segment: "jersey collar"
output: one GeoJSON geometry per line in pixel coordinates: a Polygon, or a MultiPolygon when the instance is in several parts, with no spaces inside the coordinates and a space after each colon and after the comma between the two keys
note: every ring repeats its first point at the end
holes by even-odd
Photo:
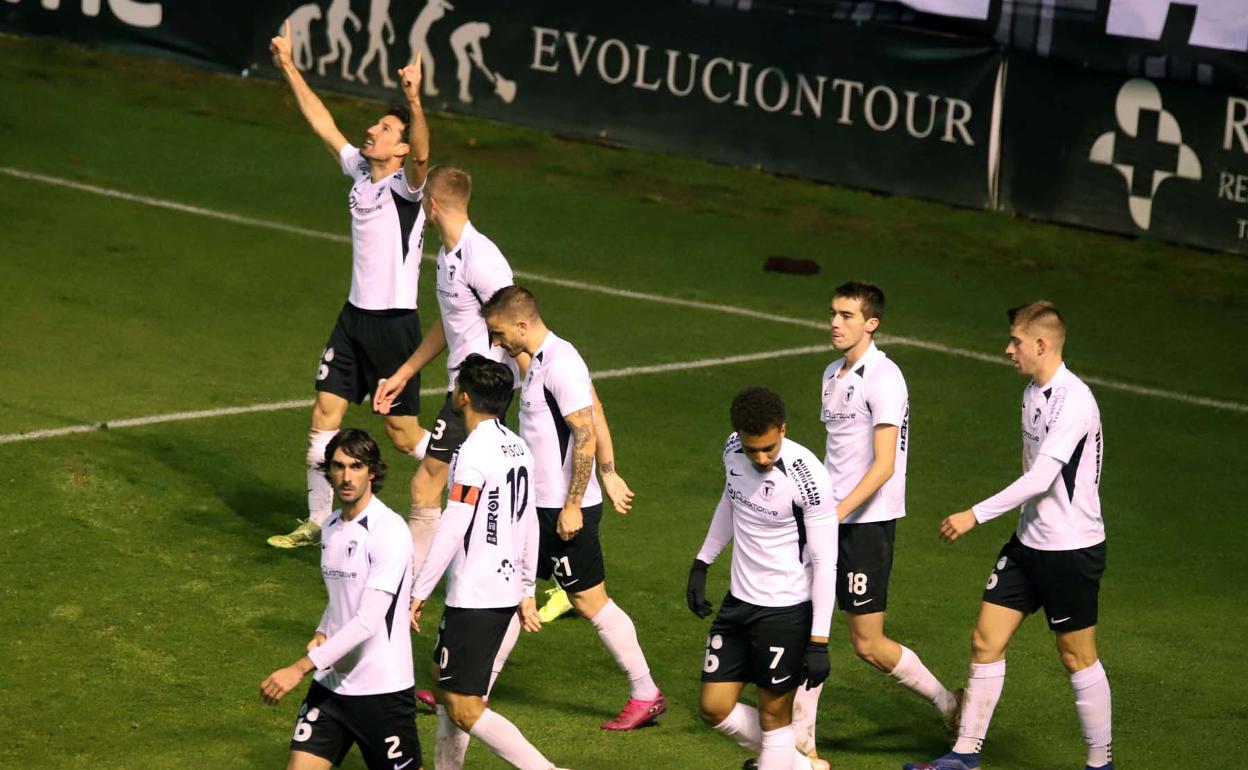
{"type": "Polygon", "coordinates": [[[1042,384],[1032,381],[1036,388],[1045,392],[1045,397],[1048,398],[1053,386],[1066,376],[1070,372],[1063,361],[1056,370],[1048,382],[1042,384]]]}
{"type": "MultiPolygon", "coordinates": [[[[873,339],[867,350],[854,366],[853,373],[861,377],[865,377],[866,369],[869,365],[873,367],[875,362],[881,357],[885,356],[884,352],[878,349],[873,339]]],[[[846,363],[846,359],[842,356],[833,377],[838,378],[846,363]]]]}

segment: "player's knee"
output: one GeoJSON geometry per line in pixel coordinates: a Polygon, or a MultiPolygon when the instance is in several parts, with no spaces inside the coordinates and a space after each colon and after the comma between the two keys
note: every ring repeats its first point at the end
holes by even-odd
{"type": "Polygon", "coordinates": [[[699,714],[703,722],[709,726],[714,727],[722,723],[730,714],[734,704],[727,704],[711,699],[704,698],[700,701],[699,708],[699,714]]]}
{"type": "Polygon", "coordinates": [[[760,725],[763,731],[770,731],[786,727],[792,723],[791,700],[786,703],[782,698],[772,703],[770,708],[760,700],[759,717],[760,725]]]}
{"type": "Polygon", "coordinates": [[[406,430],[402,427],[393,425],[386,423],[386,432],[393,446],[400,452],[404,454],[410,454],[416,447],[418,442],[411,431],[406,430]]]}
{"type": "Polygon", "coordinates": [[[994,662],[1004,657],[1004,645],[988,635],[977,627],[972,633],[971,647],[973,661],[979,663],[985,663],[994,662]]]}
{"type": "Polygon", "coordinates": [[[1093,650],[1063,649],[1059,648],[1059,654],[1063,665],[1069,673],[1075,673],[1091,666],[1097,661],[1097,653],[1093,650]]]}
{"type": "Polygon", "coordinates": [[[872,638],[855,636],[852,640],[852,643],[855,654],[862,660],[874,666],[879,667],[879,660],[877,654],[877,640],[872,638]]]}
{"type": "Polygon", "coordinates": [[[446,483],[447,465],[427,457],[421,462],[413,479],[412,492],[414,501],[423,506],[437,506],[441,500],[441,495],[446,483]]]}
{"type": "Polygon", "coordinates": [[[448,715],[458,728],[466,732],[471,730],[484,711],[484,706],[481,698],[464,698],[453,698],[447,708],[448,715]]]}

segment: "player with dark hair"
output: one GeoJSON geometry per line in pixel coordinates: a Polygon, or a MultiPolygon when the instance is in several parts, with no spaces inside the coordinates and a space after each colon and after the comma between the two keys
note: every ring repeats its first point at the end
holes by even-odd
{"type": "Polygon", "coordinates": [[[621,512],[626,511],[633,495],[615,470],[613,449],[602,406],[593,388],[588,369],[576,348],[546,327],[533,294],[520,286],[512,286],[499,290],[481,309],[493,341],[513,357],[528,353],[531,362],[520,392],[520,431],[534,455],[535,495],[541,530],[538,577],[553,579],[566,591],[577,613],[591,621],[603,642],[629,679],[630,697],[617,717],[602,724],[605,730],[631,730],[654,721],[666,711],[666,701],[652,677],[631,617],[606,594],[605,567],[598,531],[602,513],[603,487],[621,512]],[[596,463],[603,477],[601,489],[594,473],[596,463]]]}
{"type": "Polygon", "coordinates": [[[1062,362],[1066,329],[1061,315],[1051,302],[1039,301],[1009,310],[1010,336],[1005,351],[1019,373],[1029,378],[1022,401],[1023,475],[999,493],[942,521],[938,532],[951,543],[978,525],[1020,507],[1016,532],[1001,550],[983,594],[980,612],[972,637],[972,658],[957,740],[950,753],[928,763],[905,765],[909,770],[966,770],[980,767],[980,752],[994,711],[1002,693],[1006,670],[1005,649],[1026,616],[1042,608],[1055,635],[1060,659],[1068,672],[1087,750],[1087,770],[1112,770],[1111,690],[1098,655],[1095,638],[1100,584],[1106,562],[1106,540],[1099,495],[1103,440],[1099,408],[1089,387],[1062,362]]]}
{"type": "MultiPolygon", "coordinates": [[[[348,203],[352,224],[352,280],[349,296],[329,337],[318,365],[306,460],[309,517],[289,534],[271,536],[268,541],[273,547],[290,548],[315,544],[332,507],[333,493],[316,466],[324,457],[325,449],[338,430],[351,403],[359,403],[373,391],[380,377],[395,370],[421,343],[421,330],[417,304],[417,288],[423,243],[424,213],[420,204],[429,154],[429,135],[420,100],[420,60],[399,70],[405,102],[391,109],[367,130],[361,147],[349,143],[322,102],[309,87],[292,60],[288,21],[285,35],[272,38],[269,46],[275,63],[289,85],[302,114],[352,182],[348,203]]],[[[386,417],[386,433],[399,451],[421,460],[430,436],[419,424],[419,377],[413,378],[386,417]]]]}
{"type": "Polygon", "coordinates": [[[794,691],[820,686],[829,674],[827,643],[833,609],[837,548],[837,530],[830,478],[814,454],[786,437],[785,405],[774,391],[754,386],[738,393],[729,410],[733,429],[723,452],[725,485],[705,539],[690,570],[686,597],[690,610],[704,619],[713,609],[705,597],[708,568],[729,542],[733,542],[730,588],[709,631],[703,668],[700,712],[704,722],[758,756],[759,770],[804,770],[829,767],[826,762],[797,752],[792,719],[794,691]],[[746,683],[757,685],[758,709],[739,702],[740,695],[746,683]]]}
{"type": "Polygon", "coordinates": [[[392,770],[396,766],[421,770],[421,749],[414,722],[415,706],[410,634],[402,625],[403,614],[411,602],[411,548],[405,521],[375,496],[387,471],[376,442],[364,431],[347,428],[334,437],[323,461],[318,463],[343,506],[332,514],[323,529],[321,571],[329,601],[303,656],[287,667],[273,671],[261,684],[261,697],[275,705],[309,673],[316,672],[299,712],[290,745],[289,770],[326,770],[341,763],[353,743],[358,744],[369,770],[392,770]]]}
{"type": "MultiPolygon", "coordinates": [[[[840,523],[836,591],[839,608],[845,616],[851,642],[858,657],[929,701],[940,711],[949,730],[955,729],[958,708],[956,697],[945,688],[912,650],[888,637],[884,629],[897,521],[904,516],[909,430],[909,402],[907,385],[900,368],[875,345],[875,336],[884,316],[885,294],[876,284],[853,280],[835,288],[830,309],[832,344],[843,356],[826,367],[821,380],[821,418],[826,427],[825,465],[835,489],[836,514],[840,523]]],[[[799,750],[814,754],[818,688],[797,693],[794,720],[799,750]]]]}
{"type": "Polygon", "coordinates": [[[438,719],[435,765],[440,770],[462,769],[470,735],[482,741],[498,756],[521,770],[551,770],[555,766],[527,741],[514,724],[486,706],[484,700],[493,684],[492,667],[512,619],[519,613],[528,631],[540,630],[533,594],[538,554],[538,525],[531,485],[534,476],[533,459],[525,442],[501,423],[501,417],[512,397],[513,376],[509,368],[473,352],[461,362],[451,404],[461,414],[468,434],[453,458],[448,504],[439,521],[431,547],[415,582],[411,621],[417,632],[424,603],[448,568],[446,603],[434,652],[433,673],[438,719]]]}

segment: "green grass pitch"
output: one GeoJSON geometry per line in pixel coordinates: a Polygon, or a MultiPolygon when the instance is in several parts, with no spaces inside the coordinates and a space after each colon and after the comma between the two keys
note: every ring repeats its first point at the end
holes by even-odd
{"type": "MultiPolygon", "coordinates": [[[[1058,302],[1071,325],[1067,362],[1082,375],[1238,403],[1248,402],[1248,263],[1241,259],[866,194],[684,159],[566,142],[536,131],[447,116],[431,118],[434,161],[462,165],[475,174],[474,222],[497,241],[519,271],[821,322],[834,283],[859,276],[880,282],[890,297],[884,332],[994,354],[1004,345],[1004,308],[1041,296],[1058,302]],[[769,254],[814,258],[823,269],[815,279],[760,271],[769,254]]],[[[313,550],[277,552],[263,542],[301,516],[307,409],[289,409],[0,444],[1,767],[10,768],[247,768],[283,766],[300,690],[276,709],[260,703],[258,682],[301,652],[325,602],[313,550]]],[[[349,283],[348,246],[0,174],[0,435],[157,414],[310,398],[316,362],[349,283]]],[[[627,685],[587,622],[566,619],[520,641],[493,702],[559,765],[584,770],[737,768],[745,754],[697,720],[698,677],[706,626],[684,608],[684,579],[719,494],[728,400],[744,384],[767,383],[790,404],[790,436],[821,452],[817,381],[829,353],[600,380],[622,474],[638,493],[634,514],[604,523],[609,590],[631,615],[671,710],[658,727],[616,736],[597,729],[624,701],[627,685]]],[[[1115,758],[1119,768],[1228,767],[1248,749],[1243,657],[1248,628],[1242,533],[1247,413],[1096,386],[1107,435],[1102,494],[1110,541],[1098,636],[1114,692],[1115,758]]],[[[302,121],[284,87],[39,40],[0,38],[0,166],[344,236],[346,181],[302,121]]],[[[913,419],[907,518],[900,525],[888,627],[950,687],[963,683],[979,595],[1012,515],[948,547],[936,539],[937,521],[995,491],[1018,474],[1017,402],[1024,382],[1005,367],[910,346],[885,346],[909,379],[913,419]]],[[[594,370],[690,361],[827,343],[820,329],[531,281],[553,328],[576,343],[594,370]]],[[[938,754],[946,747],[933,710],[854,658],[838,616],[818,731],[820,750],[841,770],[884,769],[938,754]]],[[[1083,747],[1067,679],[1043,622],[1030,619],[1012,645],[1006,690],[987,740],[985,767],[1027,770],[1082,767],[1083,747]]],[[[378,104],[331,96],[327,102],[350,138],[378,114],[378,104]]],[[[394,457],[384,500],[405,511],[411,462],[394,457]]],[[[422,680],[433,639],[422,634],[414,645],[422,680]]],[[[726,589],[726,556],[710,573],[713,595],[726,589]]],[[[347,422],[380,432],[380,422],[361,408],[347,422]]],[[[504,766],[475,745],[469,767],[504,766]]],[[[430,768],[434,720],[419,717],[430,768]]],[[[427,324],[435,309],[429,277],[421,282],[427,324]]]]}

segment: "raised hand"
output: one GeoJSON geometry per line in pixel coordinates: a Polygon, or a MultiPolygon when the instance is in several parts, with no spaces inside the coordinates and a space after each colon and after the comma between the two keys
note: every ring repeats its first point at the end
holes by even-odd
{"type": "Polygon", "coordinates": [[[421,58],[421,53],[418,51],[413,62],[397,71],[403,92],[408,102],[415,102],[419,101],[422,77],[421,58]]]}
{"type": "Polygon", "coordinates": [[[289,67],[294,67],[291,40],[291,26],[288,18],[284,25],[284,34],[271,39],[269,47],[275,66],[281,69],[289,67]]]}

